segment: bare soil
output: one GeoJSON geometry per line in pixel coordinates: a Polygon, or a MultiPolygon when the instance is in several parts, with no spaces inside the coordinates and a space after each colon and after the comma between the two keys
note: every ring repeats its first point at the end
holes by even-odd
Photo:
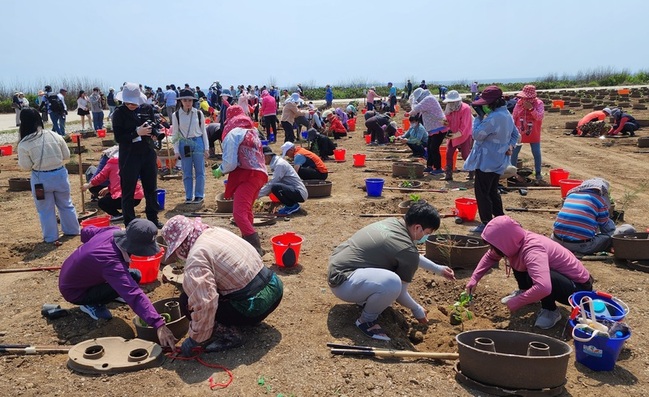
{"type": "MultiPolygon", "coordinates": [[[[548,332],[533,328],[538,303],[511,315],[498,300],[516,288],[515,279],[506,277],[502,263],[479,283],[478,294],[471,308],[476,318],[456,327],[449,324],[448,311],[463,289],[472,269],[455,269],[459,281],[451,282],[419,270],[410,293],[429,310],[429,326],[418,325],[409,312],[396,304],[381,315],[379,321],[393,339],[388,343],[369,340],[354,327],[360,308],[335,299],[325,282],[328,259],[333,248],[363,226],[381,219],[358,217],[362,213],[398,213],[398,203],[409,198],[405,193],[384,190],[382,198],[368,198],[360,188],[367,177],[383,177],[387,186],[399,187],[399,181],[390,175],[391,161],[368,161],[365,168],[353,168],[352,153],[366,153],[369,158],[404,157],[408,154],[378,153],[366,146],[362,137],[363,124],[360,120],[350,138],[337,141],[346,151],[346,162],[328,162],[334,195],[305,202],[302,213],[258,229],[265,249],[271,251],[270,237],[290,230],[305,237],[297,268],[288,270],[276,267],[272,252],[263,258],[281,277],[286,288],[282,305],[260,326],[244,330],[245,345],[232,351],[204,355],[205,360],[231,369],[234,381],[225,389],[212,392],[222,396],[353,396],[370,395],[403,396],[432,395],[456,396],[485,395],[455,382],[454,361],[356,358],[332,356],[325,344],[330,342],[430,352],[457,352],[455,336],[463,330],[495,328],[539,333],[571,342],[565,326],[570,307],[561,307],[564,320],[548,332]],[[386,172],[364,172],[367,168],[386,172]]],[[[190,362],[168,360],[159,368],[109,376],[84,376],[66,369],[66,354],[26,356],[8,355],[0,356],[0,395],[46,395],[154,395],[195,396],[209,394],[208,378],[213,375],[216,381],[227,381],[226,373],[190,362]]],[[[72,345],[91,338],[110,336],[134,337],[133,312],[126,306],[110,305],[114,318],[109,321],[94,321],[61,298],[57,286],[58,271],[0,274],[0,311],[2,318],[0,344],[72,345]],[[69,316],[48,321],[39,314],[43,303],[56,303],[71,310],[69,316]]],[[[648,395],[644,387],[649,381],[647,294],[647,274],[610,261],[585,261],[596,280],[595,288],[612,293],[631,307],[627,320],[633,329],[613,372],[594,372],[570,359],[564,396],[606,395],[613,396],[648,395]]],[[[649,170],[648,154],[637,153],[636,138],[593,139],[565,136],[564,122],[577,120],[590,109],[567,115],[547,112],[543,128],[542,151],[545,177],[551,168],[569,168],[572,178],[604,177],[612,183],[612,196],[618,201],[646,181],[649,170]]],[[[44,243],[30,192],[7,192],[9,177],[28,177],[30,173],[18,170],[16,154],[0,158],[2,225],[0,229],[0,268],[24,268],[59,265],[80,244],[79,237],[63,239],[60,248],[44,243]]],[[[456,172],[452,183],[428,176],[421,179],[425,188],[466,187],[470,190],[419,194],[443,213],[450,213],[457,197],[474,197],[470,184],[464,180],[466,173],[456,172]]],[[[558,208],[562,203],[559,191],[530,191],[526,197],[514,192],[502,196],[505,207],[558,208]]],[[[181,180],[158,181],[158,186],[167,190],[166,209],[161,215],[162,220],[193,210],[185,206],[181,180]]],[[[648,227],[649,191],[643,189],[625,209],[625,219],[642,232],[648,227]]],[[[555,215],[546,213],[514,212],[509,214],[529,229],[549,236],[555,215]]],[[[143,287],[153,301],[178,295],[174,286],[158,282],[143,287]]],[[[208,179],[205,211],[216,209],[215,196],[224,190],[222,180],[208,179]]],[[[89,152],[82,155],[84,161],[97,162],[102,149],[99,137],[83,141],[89,152]]],[[[476,223],[455,224],[453,218],[445,218],[441,232],[465,235],[476,223]]],[[[204,222],[239,232],[226,218],[204,217],[204,222]]],[[[74,200],[80,212],[79,177],[70,175],[74,200]]],[[[534,167],[528,144],[520,154],[528,167],[534,167]]],[[[649,118],[649,111],[632,111],[636,118],[649,118]]],[[[396,116],[400,124],[403,112],[396,116]]],[[[646,135],[647,127],[639,135],[646,135]]]]}

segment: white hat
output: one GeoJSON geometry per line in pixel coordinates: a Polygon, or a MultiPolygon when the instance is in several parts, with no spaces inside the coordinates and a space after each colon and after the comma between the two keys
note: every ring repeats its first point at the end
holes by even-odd
{"type": "Polygon", "coordinates": [[[454,90],[450,90],[446,95],[446,98],[441,102],[445,103],[461,101],[462,100],[460,95],[458,91],[454,90]]]}
{"type": "Polygon", "coordinates": [[[285,157],[287,152],[291,149],[295,147],[294,143],[289,141],[290,142],[285,142],[281,147],[282,157],[285,157]]]}
{"type": "Polygon", "coordinates": [[[147,99],[145,95],[141,93],[138,83],[126,83],[123,87],[121,91],[116,94],[116,99],[124,103],[131,103],[139,105],[146,103],[147,99]]]}
{"type": "Polygon", "coordinates": [[[517,167],[512,165],[509,165],[506,169],[503,174],[500,178],[503,179],[512,177],[516,175],[517,175],[517,167]]]}

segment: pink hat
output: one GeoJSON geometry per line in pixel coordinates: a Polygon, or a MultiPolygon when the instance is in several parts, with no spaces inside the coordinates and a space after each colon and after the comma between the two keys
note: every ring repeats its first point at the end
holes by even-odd
{"type": "Polygon", "coordinates": [[[517,97],[524,99],[533,99],[537,97],[535,85],[525,85],[521,91],[517,95],[517,97]]]}
{"type": "Polygon", "coordinates": [[[163,239],[168,244],[168,249],[165,254],[165,260],[166,260],[176,251],[187,239],[189,243],[186,251],[190,251],[189,250],[195,241],[205,229],[209,228],[209,225],[203,224],[199,218],[193,220],[181,215],[176,215],[166,222],[161,232],[163,239]]]}

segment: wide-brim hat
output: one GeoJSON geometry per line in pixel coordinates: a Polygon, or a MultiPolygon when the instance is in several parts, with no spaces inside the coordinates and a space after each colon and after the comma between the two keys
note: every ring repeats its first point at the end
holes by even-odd
{"type": "Polygon", "coordinates": [[[166,222],[161,232],[162,237],[167,244],[167,249],[164,260],[166,261],[178,248],[187,238],[194,228],[194,224],[193,221],[186,217],[182,216],[174,216],[166,222]]]}
{"type": "Polygon", "coordinates": [[[126,83],[122,88],[122,90],[116,94],[116,99],[124,103],[131,103],[139,105],[146,103],[147,99],[145,95],[140,91],[138,84],[134,83],[126,83]]]}
{"type": "Polygon", "coordinates": [[[516,96],[522,99],[533,99],[537,97],[536,89],[534,85],[525,85],[521,91],[516,96]]]}
{"type": "Polygon", "coordinates": [[[494,85],[485,88],[480,95],[480,98],[474,101],[471,105],[487,105],[491,104],[497,100],[502,98],[503,94],[502,90],[498,87],[494,85]]]}
{"type": "Polygon", "coordinates": [[[442,101],[443,103],[456,102],[461,101],[462,99],[458,91],[454,90],[450,90],[446,95],[446,98],[442,101]]]}
{"type": "Polygon", "coordinates": [[[196,100],[196,98],[191,90],[187,89],[184,89],[180,90],[177,100],[188,99],[196,100]]]}
{"type": "Polygon", "coordinates": [[[127,229],[114,232],[114,240],[117,246],[130,254],[141,256],[153,256],[159,252],[160,248],[156,241],[156,237],[158,232],[157,226],[151,221],[144,219],[133,219],[126,228],[127,229]]]}
{"type": "Polygon", "coordinates": [[[291,149],[295,147],[295,146],[293,142],[286,142],[281,146],[282,156],[283,157],[285,157],[287,152],[291,149]]]}

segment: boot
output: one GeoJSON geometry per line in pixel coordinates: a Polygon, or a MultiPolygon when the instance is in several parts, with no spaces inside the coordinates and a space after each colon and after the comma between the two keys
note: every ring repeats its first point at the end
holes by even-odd
{"type": "Polygon", "coordinates": [[[258,233],[256,232],[254,233],[246,236],[242,236],[242,238],[252,245],[262,257],[264,256],[265,252],[262,248],[258,233]]]}
{"type": "Polygon", "coordinates": [[[472,181],[474,180],[475,172],[476,171],[469,171],[467,178],[467,180],[472,181]]]}
{"type": "Polygon", "coordinates": [[[216,148],[210,148],[209,151],[209,158],[216,158],[215,149],[216,148]]]}
{"type": "Polygon", "coordinates": [[[440,180],[444,181],[453,181],[453,173],[452,166],[448,166],[448,164],[445,171],[445,176],[440,180]]]}

